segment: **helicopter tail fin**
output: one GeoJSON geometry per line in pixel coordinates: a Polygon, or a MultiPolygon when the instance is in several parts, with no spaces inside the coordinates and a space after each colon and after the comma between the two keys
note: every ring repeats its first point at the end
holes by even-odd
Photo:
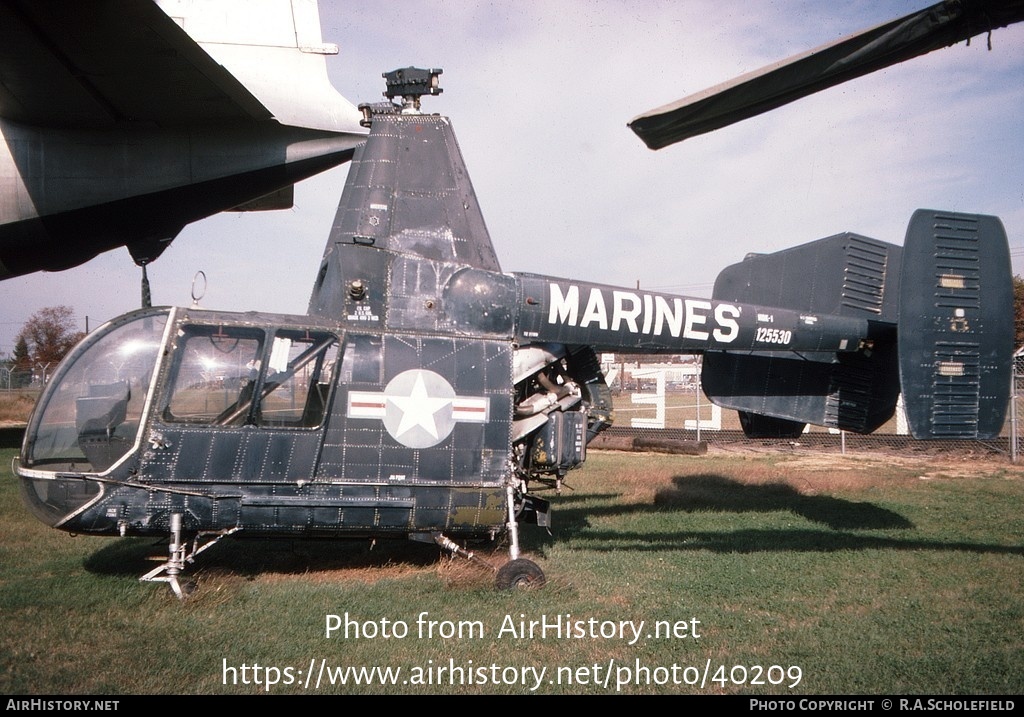
{"type": "Polygon", "coordinates": [[[904,248],[898,331],[899,371],[909,427],[915,438],[990,438],[998,435],[1003,426],[1010,392],[1013,345],[1013,294],[1010,255],[1005,231],[998,217],[918,209],[910,222],[904,248]]]}
{"type": "Polygon", "coordinates": [[[716,282],[714,298],[799,310],[809,322],[824,314],[866,318],[871,328],[871,340],[857,352],[833,353],[706,352],[702,379],[707,396],[718,405],[739,410],[744,431],[752,437],[797,436],[807,422],[867,434],[891,419],[902,389],[911,433],[917,438],[987,438],[1000,432],[1009,395],[1009,369],[1012,350],[1012,288],[1005,231],[996,217],[918,210],[911,219],[904,248],[847,233],[774,254],[751,257],[724,270],[716,282]]]}

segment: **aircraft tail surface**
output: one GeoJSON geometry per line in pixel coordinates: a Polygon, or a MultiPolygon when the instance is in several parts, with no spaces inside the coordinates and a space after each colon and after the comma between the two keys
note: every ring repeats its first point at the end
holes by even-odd
{"type": "Polygon", "coordinates": [[[230,72],[283,125],[329,131],[361,132],[359,110],[332,87],[327,73],[325,56],[339,54],[338,45],[322,41],[317,0],[219,0],[215,3],[195,3],[188,0],[156,0],[160,8],[215,60],[230,72]]]}
{"type": "Polygon", "coordinates": [[[918,210],[911,220],[904,248],[904,267],[900,293],[900,315],[898,337],[900,376],[909,425],[915,438],[981,438],[997,436],[1002,428],[1009,399],[1013,348],[1013,294],[1010,255],[1005,231],[998,217],[918,210]]]}
{"type": "MultiPolygon", "coordinates": [[[[1009,396],[1012,347],[1012,286],[1006,234],[996,217],[921,210],[913,215],[903,248],[848,232],[770,255],[753,255],[721,272],[715,285],[714,298],[801,311],[800,321],[812,324],[825,314],[868,319],[871,334],[857,352],[760,352],[708,351],[705,355],[702,381],[708,397],[719,405],[738,410],[745,432],[756,437],[797,436],[807,422],[865,434],[877,429],[894,415],[899,394],[903,392],[910,429],[915,438],[989,438],[1000,432],[1009,396]]],[[[769,326],[773,317],[766,311],[758,320],[769,326]]]]}

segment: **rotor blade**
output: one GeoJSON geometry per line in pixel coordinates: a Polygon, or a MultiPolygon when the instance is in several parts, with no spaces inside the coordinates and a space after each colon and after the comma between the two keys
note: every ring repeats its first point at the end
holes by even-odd
{"type": "Polygon", "coordinates": [[[1024,20],[1024,0],[947,0],[916,12],[838,40],[637,116],[628,124],[650,149],[658,149],[768,111],[818,91],[989,31],[1024,20]]]}

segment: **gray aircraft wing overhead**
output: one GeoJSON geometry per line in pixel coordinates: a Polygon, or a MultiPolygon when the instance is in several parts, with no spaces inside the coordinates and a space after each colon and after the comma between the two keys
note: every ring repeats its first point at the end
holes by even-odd
{"type": "Polygon", "coordinates": [[[627,124],[650,149],[658,149],[763,113],[819,91],[992,30],[1024,20],[1024,0],[945,0],[934,5],[779,62],[637,116],[627,124]]]}
{"type": "Polygon", "coordinates": [[[120,0],[90,3],[3,1],[0,10],[0,116],[16,122],[54,127],[96,128],[117,126],[122,123],[152,123],[160,127],[205,121],[250,120],[270,119],[271,113],[231,73],[212,59],[184,30],[155,3],[120,0]]]}
{"type": "Polygon", "coordinates": [[[105,251],[125,245],[138,264],[154,261],[186,224],[219,212],[288,208],[294,183],[349,160],[366,135],[359,111],[330,85],[324,55],[338,53],[335,45],[321,42],[317,0],[267,0],[258,4],[241,0],[97,0],[91,3],[56,0],[0,0],[0,279],[41,270],[59,270],[80,264],[105,251]]]}

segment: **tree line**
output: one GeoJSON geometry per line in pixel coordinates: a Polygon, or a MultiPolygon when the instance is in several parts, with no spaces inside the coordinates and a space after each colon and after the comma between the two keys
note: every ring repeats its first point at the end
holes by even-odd
{"type": "Polygon", "coordinates": [[[33,371],[52,370],[68,352],[85,334],[77,328],[73,308],[62,305],[41,309],[32,315],[23,326],[17,337],[13,353],[5,363],[12,373],[12,388],[16,377],[19,386],[26,385],[32,381],[33,371]]]}

